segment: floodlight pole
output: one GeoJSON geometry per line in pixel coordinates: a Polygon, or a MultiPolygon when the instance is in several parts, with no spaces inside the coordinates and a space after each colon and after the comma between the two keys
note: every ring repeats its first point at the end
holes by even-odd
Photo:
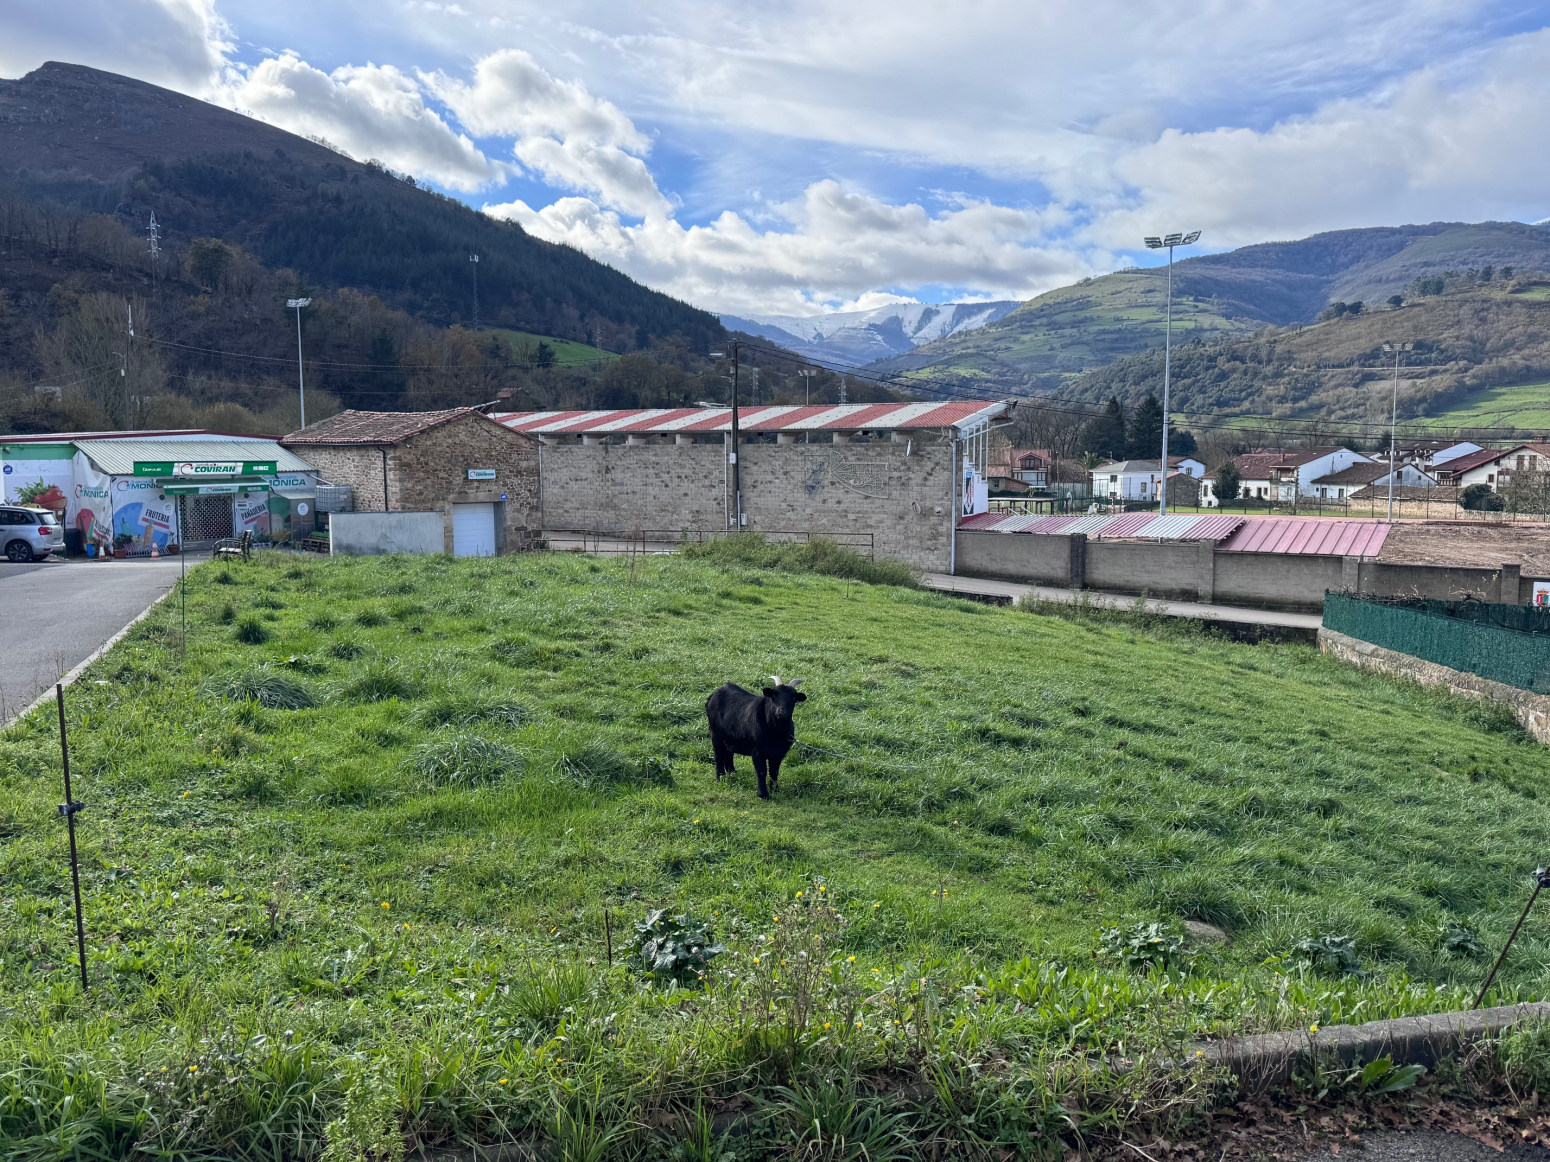
{"type": "Polygon", "coordinates": [[[1164,394],[1162,403],[1163,417],[1161,456],[1159,476],[1159,516],[1167,516],[1166,482],[1167,478],[1169,436],[1171,372],[1171,277],[1175,246],[1192,245],[1200,236],[1199,230],[1186,234],[1171,233],[1161,237],[1147,237],[1144,242],[1149,249],[1168,248],[1167,285],[1165,325],[1165,369],[1164,394]]]}
{"type": "MultiPolygon", "coordinates": [[[[742,517],[740,479],[740,466],[738,455],[740,434],[738,412],[739,357],[741,341],[733,339],[727,346],[733,361],[733,366],[730,435],[731,444],[728,459],[732,469],[732,489],[733,493],[732,522],[733,528],[740,532],[742,528],[742,517]]],[[[724,357],[724,352],[710,352],[711,357],[724,357]]]]}
{"type": "Polygon", "coordinates": [[[310,304],[310,297],[287,299],[287,306],[296,310],[298,347],[298,370],[300,417],[300,428],[306,428],[304,385],[304,375],[302,353],[302,337],[300,317],[300,309],[310,304]]]}
{"type": "Polygon", "coordinates": [[[1413,343],[1384,343],[1384,350],[1393,352],[1395,357],[1391,399],[1391,440],[1388,481],[1388,523],[1394,523],[1394,478],[1397,471],[1397,393],[1398,375],[1401,353],[1413,348],[1413,343]]]}

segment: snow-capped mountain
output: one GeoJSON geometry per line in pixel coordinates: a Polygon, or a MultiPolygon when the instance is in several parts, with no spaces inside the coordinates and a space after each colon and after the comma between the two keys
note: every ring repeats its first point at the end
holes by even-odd
{"type": "Polygon", "coordinates": [[[869,310],[802,317],[766,315],[750,316],[720,315],[720,320],[726,328],[758,336],[801,356],[832,365],[858,367],[879,359],[905,353],[922,344],[960,332],[977,329],[1002,318],[1022,304],[1016,301],[957,304],[898,304],[869,310]]]}

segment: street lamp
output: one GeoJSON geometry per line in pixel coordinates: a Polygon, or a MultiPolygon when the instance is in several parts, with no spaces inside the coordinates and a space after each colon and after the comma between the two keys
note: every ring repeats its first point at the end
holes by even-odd
{"type": "Polygon", "coordinates": [[[1165,347],[1165,370],[1164,397],[1162,402],[1163,420],[1160,472],[1159,515],[1167,515],[1166,483],[1168,460],[1168,443],[1170,412],[1171,363],[1171,274],[1175,247],[1193,245],[1200,236],[1200,231],[1196,230],[1186,234],[1172,233],[1161,237],[1149,236],[1143,240],[1149,249],[1167,248],[1169,256],[1168,260],[1165,347]]]}
{"type": "Polygon", "coordinates": [[[479,259],[478,253],[470,253],[469,258],[472,270],[473,292],[473,300],[472,323],[475,330],[479,329],[479,311],[477,289],[477,274],[479,259]]]}
{"type": "Polygon", "coordinates": [[[1401,343],[1383,343],[1383,350],[1394,354],[1395,359],[1391,403],[1391,426],[1390,471],[1388,475],[1388,523],[1393,523],[1394,489],[1394,479],[1397,469],[1397,393],[1398,375],[1401,353],[1413,350],[1414,342],[1401,343]]]}
{"type": "Polygon", "coordinates": [[[302,341],[300,317],[300,309],[310,304],[310,297],[287,299],[287,307],[296,310],[298,345],[298,367],[300,414],[300,425],[302,429],[306,428],[304,386],[304,375],[302,357],[302,341]]]}
{"type": "MultiPolygon", "coordinates": [[[[738,389],[739,385],[739,366],[742,341],[734,339],[728,345],[733,363],[730,434],[731,440],[730,464],[732,469],[733,527],[740,532],[743,526],[742,503],[740,481],[740,466],[738,452],[740,438],[738,389]]],[[[726,352],[709,352],[712,357],[724,357],[726,352]]]]}

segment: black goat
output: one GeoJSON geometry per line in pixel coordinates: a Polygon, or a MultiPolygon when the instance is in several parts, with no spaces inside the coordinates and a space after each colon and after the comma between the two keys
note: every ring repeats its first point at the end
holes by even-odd
{"type": "Polygon", "coordinates": [[[806,695],[797,690],[800,681],[785,685],[777,675],[772,677],[773,685],[757,695],[733,683],[727,683],[710,695],[705,706],[718,779],[734,770],[734,755],[751,755],[757,778],[757,796],[768,799],[777,786],[780,765],[795,742],[793,715],[796,704],[806,700],[806,695]]]}

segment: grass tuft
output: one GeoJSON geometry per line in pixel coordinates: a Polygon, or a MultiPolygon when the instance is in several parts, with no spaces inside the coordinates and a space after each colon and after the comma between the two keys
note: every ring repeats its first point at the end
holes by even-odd
{"type": "Polygon", "coordinates": [[[874,561],[827,538],[816,537],[804,543],[767,542],[760,533],[746,532],[686,546],[683,551],[686,558],[720,566],[739,566],[812,573],[874,584],[916,588],[919,584],[915,571],[903,562],[886,558],[874,561]]]}
{"type": "Polygon", "coordinates": [[[343,682],[340,688],[341,697],[347,700],[359,702],[374,702],[392,699],[413,699],[420,691],[420,684],[406,672],[402,665],[394,661],[375,661],[368,664],[366,668],[343,682]]]}
{"type": "Polygon", "coordinates": [[[233,635],[236,641],[249,645],[261,645],[270,640],[271,635],[260,616],[252,613],[243,615],[236,621],[233,635]]]}
{"type": "Polygon", "coordinates": [[[258,666],[206,683],[206,691],[214,696],[236,701],[251,701],[271,709],[291,710],[308,708],[316,704],[306,685],[296,679],[266,666],[258,666]]]}
{"type": "Polygon", "coordinates": [[[525,769],[526,759],[515,747],[468,732],[457,732],[436,738],[417,746],[406,761],[407,768],[432,787],[476,787],[498,782],[512,775],[520,775],[525,769]]]}

